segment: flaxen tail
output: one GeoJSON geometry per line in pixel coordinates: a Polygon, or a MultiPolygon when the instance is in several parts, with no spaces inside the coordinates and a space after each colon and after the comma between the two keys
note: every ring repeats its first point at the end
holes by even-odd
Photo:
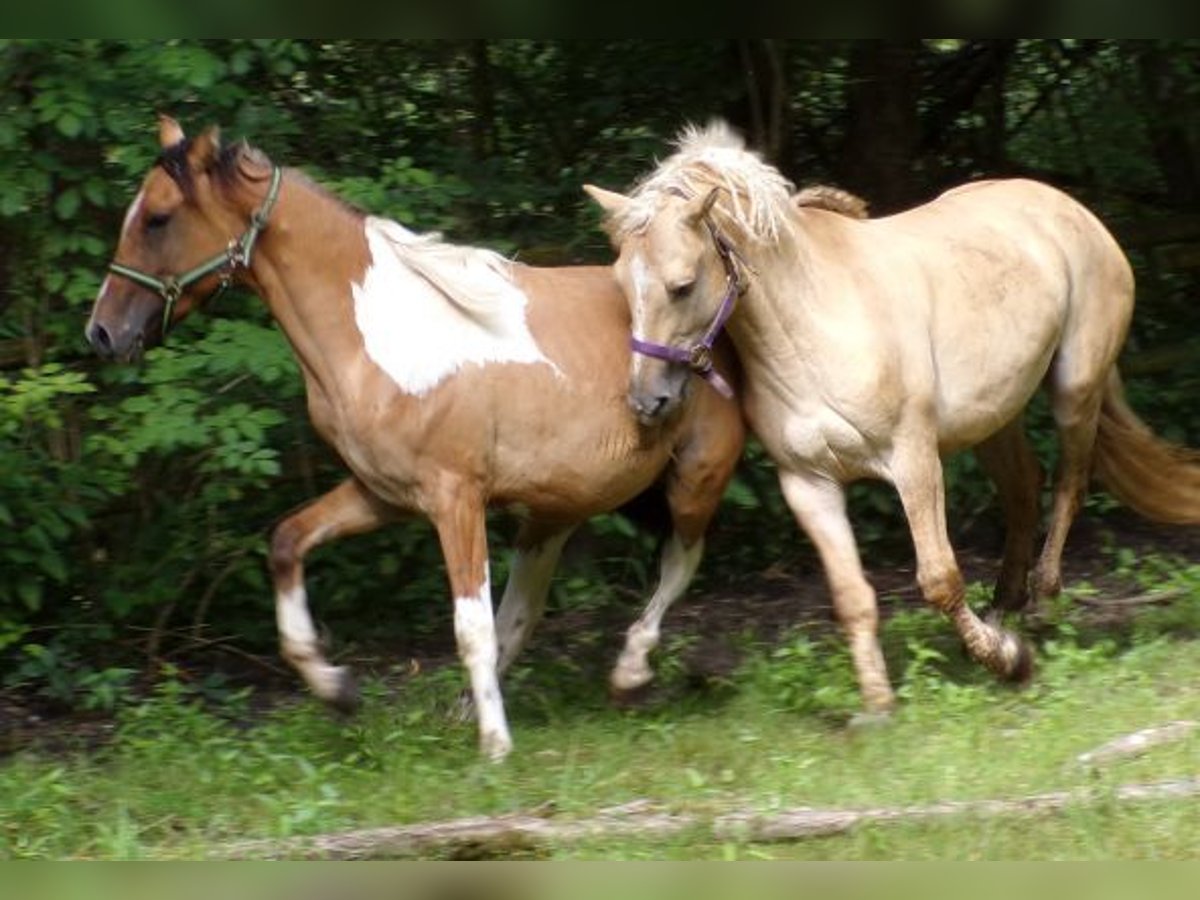
{"type": "Polygon", "coordinates": [[[1097,440],[1094,452],[1094,477],[1121,502],[1152,521],[1171,524],[1200,524],[1200,451],[1175,445],[1156,436],[1126,403],[1120,378],[1115,367],[1109,376],[1101,408],[1097,440]]]}

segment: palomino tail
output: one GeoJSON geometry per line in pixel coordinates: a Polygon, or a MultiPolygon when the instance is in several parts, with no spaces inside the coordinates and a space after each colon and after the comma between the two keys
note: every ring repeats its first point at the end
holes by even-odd
{"type": "Polygon", "coordinates": [[[1107,383],[1100,413],[1098,435],[1094,453],[1094,475],[1101,484],[1121,502],[1152,521],[1170,524],[1200,524],[1200,452],[1172,444],[1156,436],[1137,416],[1126,403],[1120,377],[1114,367],[1107,383]]]}

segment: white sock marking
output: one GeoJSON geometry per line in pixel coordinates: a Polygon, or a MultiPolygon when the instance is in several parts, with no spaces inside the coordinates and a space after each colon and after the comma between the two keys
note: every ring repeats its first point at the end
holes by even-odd
{"type": "Polygon", "coordinates": [[[337,698],[345,678],[345,668],[330,666],[320,650],[314,625],[308,608],[306,592],[302,585],[278,593],[276,599],[277,626],[283,655],[300,673],[313,692],[322,699],[329,701],[337,698]]]}
{"type": "Polygon", "coordinates": [[[404,392],[421,396],[468,363],[483,366],[492,363],[546,364],[558,371],[541,351],[528,328],[525,311],[528,299],[506,274],[507,262],[496,254],[479,249],[446,244],[429,237],[417,235],[392,221],[368,216],[364,230],[372,260],[359,283],[352,283],[356,324],[363,337],[367,354],[404,392]],[[437,282],[461,297],[458,303],[431,282],[437,282]]]}
{"type": "Polygon", "coordinates": [[[456,598],[454,619],[455,631],[460,657],[468,672],[479,726],[481,751],[495,762],[503,759],[511,749],[512,743],[507,724],[497,673],[497,650],[490,589],[490,580],[485,566],[485,577],[477,595],[456,598]]]}

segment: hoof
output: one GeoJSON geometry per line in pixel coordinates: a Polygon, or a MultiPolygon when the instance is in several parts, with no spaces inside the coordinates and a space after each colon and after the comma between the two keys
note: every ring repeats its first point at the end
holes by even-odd
{"type": "Polygon", "coordinates": [[[653,682],[648,680],[635,687],[629,688],[620,688],[610,682],[609,689],[609,697],[612,704],[619,709],[634,709],[644,705],[652,693],[651,686],[653,682]]]}
{"type": "Polygon", "coordinates": [[[490,763],[497,764],[503,762],[508,756],[512,749],[512,740],[507,734],[494,734],[481,737],[480,749],[482,754],[490,763]]]}
{"type": "Polygon", "coordinates": [[[847,727],[851,732],[864,732],[876,730],[892,723],[892,710],[886,709],[874,711],[864,711],[857,713],[850,718],[847,727]]]}
{"type": "Polygon", "coordinates": [[[1015,657],[1008,673],[1004,676],[1004,680],[1018,686],[1024,686],[1029,684],[1034,675],[1035,661],[1034,653],[1029,643],[1015,636],[1009,637],[1016,644],[1015,657]]]}
{"type": "Polygon", "coordinates": [[[354,715],[361,707],[361,696],[356,680],[347,668],[342,667],[339,669],[338,682],[335,692],[328,699],[329,706],[341,715],[348,716],[354,715]]]}
{"type": "Polygon", "coordinates": [[[646,687],[654,679],[654,672],[648,665],[623,667],[619,665],[611,673],[609,682],[611,691],[615,694],[632,694],[646,687]]]}

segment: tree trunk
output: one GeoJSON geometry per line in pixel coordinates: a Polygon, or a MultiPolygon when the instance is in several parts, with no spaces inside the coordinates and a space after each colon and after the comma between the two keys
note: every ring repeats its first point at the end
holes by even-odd
{"type": "Polygon", "coordinates": [[[919,76],[917,63],[923,47],[916,39],[892,40],[858,41],[851,46],[846,97],[848,118],[838,175],[840,185],[866,197],[874,215],[883,215],[908,206],[923,195],[913,168],[914,156],[921,137],[921,127],[918,115],[919,76]]]}
{"type": "Polygon", "coordinates": [[[1147,111],[1144,120],[1149,139],[1169,196],[1181,207],[1194,208],[1200,200],[1200,164],[1186,125],[1194,113],[1170,61],[1157,42],[1139,42],[1138,66],[1147,111]]]}

